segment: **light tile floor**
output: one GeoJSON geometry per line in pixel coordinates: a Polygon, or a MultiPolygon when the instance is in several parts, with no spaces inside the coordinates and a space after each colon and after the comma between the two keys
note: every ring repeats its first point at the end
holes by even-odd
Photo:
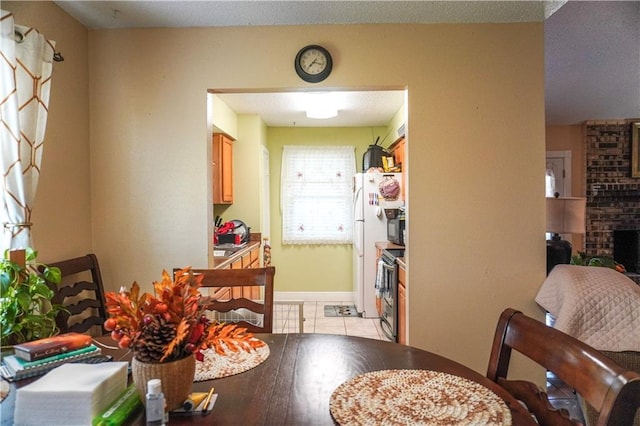
{"type": "Polygon", "coordinates": [[[547,392],[550,403],[557,408],[563,408],[567,410],[572,418],[580,421],[585,425],[585,421],[583,413],[574,390],[565,384],[552,373],[548,371],[547,376],[547,392]]]}
{"type": "Polygon", "coordinates": [[[382,332],[380,328],[378,319],[371,319],[355,317],[325,317],[324,310],[324,305],[351,305],[351,302],[343,302],[319,301],[317,302],[304,302],[303,307],[303,330],[298,330],[298,306],[294,305],[289,305],[284,302],[276,303],[274,310],[274,333],[282,333],[295,332],[335,334],[350,335],[383,340],[387,340],[382,332]]]}

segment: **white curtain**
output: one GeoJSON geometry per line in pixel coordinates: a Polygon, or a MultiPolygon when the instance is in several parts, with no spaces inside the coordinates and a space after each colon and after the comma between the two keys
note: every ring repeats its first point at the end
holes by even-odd
{"type": "Polygon", "coordinates": [[[556,192],[556,187],[555,174],[553,169],[549,168],[546,169],[545,182],[545,189],[546,197],[553,197],[555,192],[556,192]]]}
{"type": "Polygon", "coordinates": [[[2,170],[2,183],[0,220],[2,218],[2,249],[13,248],[22,248],[32,246],[30,231],[32,208],[39,177],[48,109],[54,51],[54,42],[46,40],[36,29],[15,25],[13,15],[9,12],[1,10],[0,75],[0,170],[2,170]]]}
{"type": "Polygon", "coordinates": [[[283,152],[281,176],[282,244],[351,244],[353,227],[352,190],[352,179],[355,172],[355,148],[351,146],[285,146],[283,152]]]}

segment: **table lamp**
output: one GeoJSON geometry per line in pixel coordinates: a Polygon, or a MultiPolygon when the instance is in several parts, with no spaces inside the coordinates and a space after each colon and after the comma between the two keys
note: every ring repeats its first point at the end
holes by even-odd
{"type": "Polygon", "coordinates": [[[556,264],[569,264],[571,260],[572,246],[569,241],[562,240],[560,234],[585,234],[585,222],[586,198],[572,197],[559,197],[556,192],[556,197],[546,197],[546,228],[547,232],[553,233],[552,239],[547,240],[547,273],[548,275],[556,264]]]}

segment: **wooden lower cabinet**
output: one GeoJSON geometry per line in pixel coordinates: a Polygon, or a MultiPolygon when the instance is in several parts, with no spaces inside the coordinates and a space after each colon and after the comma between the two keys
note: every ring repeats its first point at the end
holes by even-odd
{"type": "MultiPolygon", "coordinates": [[[[251,249],[249,253],[243,255],[242,259],[243,267],[246,268],[259,268],[260,266],[259,255],[260,257],[260,246],[256,246],[255,248],[251,249]]],[[[257,300],[261,298],[260,291],[260,287],[256,286],[252,286],[250,287],[245,287],[244,289],[246,298],[257,300]]]]}
{"type": "MultiPolygon", "coordinates": [[[[239,287],[235,287],[231,289],[231,290],[233,298],[239,298],[244,296],[244,288],[239,287]]],[[[231,269],[241,269],[243,268],[242,263],[242,259],[240,258],[231,263],[231,269]]]]}
{"type": "Polygon", "coordinates": [[[406,312],[407,307],[406,300],[406,270],[401,266],[398,270],[398,337],[398,343],[402,344],[406,344],[407,341],[406,336],[406,312]]]}
{"type": "MultiPolygon", "coordinates": [[[[258,245],[237,259],[233,261],[229,267],[232,269],[237,269],[260,268],[260,245],[258,245]]],[[[218,292],[221,296],[224,295],[228,299],[232,292],[233,299],[242,297],[254,300],[260,299],[260,287],[256,286],[248,286],[246,287],[241,287],[233,288],[232,290],[227,288],[227,293],[218,292]]],[[[224,300],[221,297],[220,300],[224,300]]]]}

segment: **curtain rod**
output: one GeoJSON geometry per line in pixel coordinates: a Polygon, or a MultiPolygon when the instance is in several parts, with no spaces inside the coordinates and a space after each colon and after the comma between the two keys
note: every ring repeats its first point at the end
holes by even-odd
{"type": "MultiPolygon", "coordinates": [[[[18,30],[14,30],[14,38],[16,43],[22,43],[24,40],[24,35],[20,32],[18,30]]],[[[53,60],[56,62],[60,62],[64,61],[64,57],[62,56],[61,52],[55,52],[54,50],[53,60]]]]}

